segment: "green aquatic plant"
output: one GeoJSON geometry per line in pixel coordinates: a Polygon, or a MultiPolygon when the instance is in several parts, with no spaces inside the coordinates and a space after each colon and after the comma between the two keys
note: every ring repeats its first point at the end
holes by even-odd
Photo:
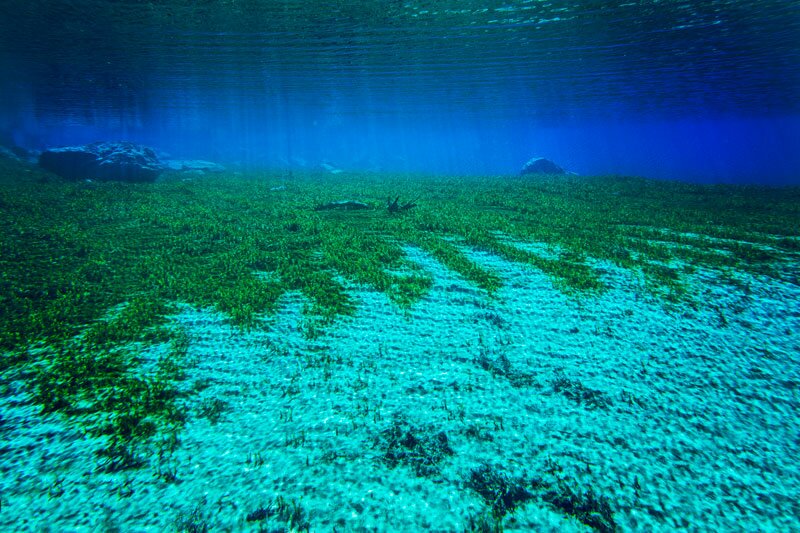
{"type": "MultiPolygon", "coordinates": [[[[167,315],[171,301],[218,308],[240,327],[256,327],[259,317],[273,313],[282,294],[300,290],[312,303],[309,313],[332,317],[353,312],[353,304],[338,276],[384,293],[402,308],[415,304],[431,287],[431,276],[407,257],[405,246],[416,246],[491,295],[502,287],[502,278],[470,257],[469,250],[482,250],[545,272],[558,288],[579,295],[605,288],[593,260],[606,260],[642,273],[652,291],[677,301],[687,296],[683,271],[698,266],[741,269],[780,277],[785,275],[779,267],[797,256],[796,221],[800,216],[791,202],[800,196],[795,189],[782,190],[703,187],[628,178],[500,178],[477,180],[408,179],[403,185],[418,206],[395,218],[379,210],[314,212],[314,198],[330,196],[331,183],[297,175],[290,191],[273,192],[263,180],[228,179],[150,184],[17,183],[0,189],[3,204],[4,252],[0,259],[7,288],[0,302],[6,321],[0,340],[6,350],[25,345],[36,338],[68,338],[83,324],[96,320],[135,296],[144,307],[140,318],[134,313],[96,335],[130,335],[147,324],[150,310],[167,315]],[[543,243],[553,252],[549,255],[524,248],[527,242],[543,243]]],[[[396,183],[379,177],[340,175],[336,183],[337,195],[358,197],[375,204],[392,195],[396,183]]]]}
{"type": "Polygon", "coordinates": [[[474,363],[481,368],[489,372],[494,376],[498,376],[504,378],[514,387],[521,387],[530,386],[534,381],[534,376],[533,374],[520,371],[513,366],[505,353],[497,353],[482,346],[480,352],[474,359],[474,363]]]}
{"type": "Polygon", "coordinates": [[[521,478],[513,478],[504,472],[492,467],[486,463],[470,472],[469,478],[465,481],[465,485],[479,494],[490,508],[495,519],[500,520],[508,513],[513,513],[516,508],[534,497],[530,489],[531,482],[521,478]]]}
{"type": "MultiPolygon", "coordinates": [[[[498,467],[482,464],[470,472],[464,483],[465,486],[480,495],[490,510],[494,521],[483,518],[471,520],[472,530],[491,531],[501,529],[503,518],[512,513],[519,507],[534,499],[543,501],[556,509],[588,526],[594,530],[606,533],[617,531],[617,525],[613,516],[614,512],[609,499],[598,493],[591,487],[583,490],[572,479],[557,476],[553,482],[537,477],[529,478],[525,475],[514,477],[498,467]]],[[[554,468],[560,468],[555,463],[554,468]]]]}
{"type": "Polygon", "coordinates": [[[502,523],[502,519],[495,516],[493,514],[485,512],[469,517],[467,522],[466,531],[473,533],[502,533],[504,530],[502,523]]]}
{"type": "Polygon", "coordinates": [[[176,531],[180,533],[207,533],[210,529],[209,521],[203,508],[206,503],[204,499],[200,504],[195,505],[189,513],[180,513],[175,519],[173,524],[176,531]]]}
{"type": "Polygon", "coordinates": [[[440,464],[445,458],[454,454],[454,450],[451,448],[447,434],[443,431],[436,431],[432,428],[423,428],[415,426],[397,417],[390,426],[379,434],[376,443],[382,451],[384,461],[391,467],[402,465],[410,467],[418,477],[428,477],[438,475],[440,471],[440,464]]]}
{"type": "MultiPolygon", "coordinates": [[[[268,522],[275,526],[286,528],[290,531],[310,531],[311,523],[308,518],[307,512],[300,503],[294,500],[287,500],[281,496],[272,500],[265,506],[261,506],[246,515],[246,522],[268,522]]],[[[275,528],[274,530],[284,530],[275,528]]]]}
{"type": "MultiPolygon", "coordinates": [[[[101,461],[112,469],[138,464],[164,435],[175,434],[186,416],[179,389],[187,363],[188,339],[170,322],[182,304],[215,309],[242,330],[262,327],[288,292],[305,296],[304,336],[313,340],[338,319],[356,312],[353,286],[385,295],[402,312],[420,303],[436,280],[415,258],[422,253],[460,276],[487,297],[503,297],[504,275],[483,261],[487,255],[544,273],[556,288],[573,298],[589,297],[607,289],[606,265],[610,263],[632,272],[638,284],[670,306],[697,300],[687,280],[699,270],[715,272],[721,281],[743,289],[748,275],[766,276],[798,284],[796,265],[800,256],[800,189],[693,185],[618,177],[501,177],[464,179],[339,174],[335,182],[297,173],[287,185],[283,176],[264,174],[184,182],[176,180],[145,184],[63,182],[35,171],[30,179],[0,179],[0,317],[0,370],[23,379],[42,410],[77,419],[88,433],[104,440],[101,461]],[[404,205],[395,194],[400,187],[414,209],[314,210],[326,197],[357,198],[367,205],[404,205]]],[[[477,363],[523,387],[524,377],[495,356],[477,363]]],[[[586,391],[564,381],[559,392],[585,401],[586,391]]]]}
{"type": "Polygon", "coordinates": [[[593,530],[602,533],[613,533],[619,530],[613,515],[614,511],[608,498],[598,493],[591,487],[585,490],[576,487],[577,484],[562,479],[560,482],[550,487],[542,493],[541,498],[550,505],[573,517],[593,530]]]}
{"type": "Polygon", "coordinates": [[[584,385],[578,380],[571,379],[565,375],[562,370],[550,381],[554,391],[579,404],[584,405],[591,409],[598,408],[607,408],[611,406],[612,402],[609,396],[602,391],[590,388],[584,385]]]}
{"type": "MultiPolygon", "coordinates": [[[[141,352],[131,342],[112,343],[110,338],[127,339],[128,330],[123,330],[124,335],[99,337],[91,327],[84,336],[80,336],[63,343],[57,349],[47,348],[39,351],[29,380],[34,399],[41,407],[43,412],[56,412],[79,419],[84,430],[89,434],[102,439],[104,443],[98,452],[101,468],[111,471],[138,466],[143,463],[143,455],[152,452],[153,438],[183,424],[182,408],[177,402],[178,394],[174,384],[180,377],[186,350],[185,340],[177,332],[171,342],[161,343],[163,353],[157,362],[145,373],[139,366],[141,352]]],[[[107,322],[99,322],[101,331],[108,332],[107,322]]]]}
{"type": "Polygon", "coordinates": [[[229,408],[229,404],[226,402],[218,398],[207,398],[199,404],[198,408],[197,417],[206,418],[212,425],[218,423],[224,414],[229,408]]]}

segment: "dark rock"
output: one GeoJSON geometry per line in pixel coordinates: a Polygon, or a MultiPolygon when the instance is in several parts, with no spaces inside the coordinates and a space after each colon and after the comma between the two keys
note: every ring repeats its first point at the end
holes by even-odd
{"type": "Polygon", "coordinates": [[[104,181],[153,182],[164,169],[164,166],[153,149],[142,145],[128,142],[98,142],[81,146],[55,148],[47,150],[39,156],[39,165],[65,178],[73,180],[90,179],[104,181]]]}
{"type": "Polygon", "coordinates": [[[40,152],[33,150],[29,150],[15,145],[9,146],[11,147],[0,146],[0,156],[17,161],[27,163],[36,163],[40,152]]]}
{"type": "Polygon", "coordinates": [[[531,174],[568,174],[565,170],[553,162],[545,158],[540,157],[536,157],[531,159],[522,167],[521,172],[522,175],[531,174]]]}
{"type": "Polygon", "coordinates": [[[0,157],[16,161],[20,161],[20,158],[15,152],[8,148],[0,145],[0,157]]]}
{"type": "Polygon", "coordinates": [[[202,160],[165,160],[164,163],[169,170],[191,172],[196,175],[198,171],[204,174],[207,173],[220,173],[226,170],[224,166],[213,162],[202,160]]]}

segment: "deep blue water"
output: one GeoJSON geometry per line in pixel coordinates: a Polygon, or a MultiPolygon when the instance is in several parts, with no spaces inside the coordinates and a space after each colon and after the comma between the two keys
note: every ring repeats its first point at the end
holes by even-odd
{"type": "Polygon", "coordinates": [[[323,162],[342,169],[470,174],[514,173],[532,156],[547,156],[568,169],[583,174],[615,173],[710,182],[800,183],[800,2],[790,1],[545,2],[534,0],[482,1],[247,1],[104,1],[0,0],[0,144],[36,149],[101,140],[130,140],[146,143],[178,157],[198,157],[240,167],[317,168],[323,162]]]}

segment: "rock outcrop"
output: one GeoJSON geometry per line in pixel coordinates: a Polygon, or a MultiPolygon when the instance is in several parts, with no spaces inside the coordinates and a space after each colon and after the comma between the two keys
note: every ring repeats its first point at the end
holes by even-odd
{"type": "Polygon", "coordinates": [[[220,173],[226,170],[224,166],[213,162],[202,160],[177,160],[172,159],[168,160],[165,160],[164,163],[167,169],[175,171],[189,172],[200,175],[211,173],[220,173]]]}
{"type": "Polygon", "coordinates": [[[145,146],[129,142],[97,142],[81,146],[55,148],[44,151],[39,157],[39,165],[67,179],[74,180],[89,179],[103,181],[153,182],[165,168],[153,149],[145,146]]]}
{"type": "Polygon", "coordinates": [[[565,170],[550,160],[542,157],[535,157],[526,162],[521,171],[521,175],[534,174],[568,174],[565,170]]]}

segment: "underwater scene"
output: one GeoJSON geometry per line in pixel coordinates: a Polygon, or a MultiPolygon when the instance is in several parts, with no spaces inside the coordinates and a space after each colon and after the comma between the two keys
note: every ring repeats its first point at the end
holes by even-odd
{"type": "Polygon", "coordinates": [[[290,0],[0,0],[0,454],[0,531],[7,532],[295,532],[800,531],[800,62],[800,3],[794,1],[290,0]]]}

